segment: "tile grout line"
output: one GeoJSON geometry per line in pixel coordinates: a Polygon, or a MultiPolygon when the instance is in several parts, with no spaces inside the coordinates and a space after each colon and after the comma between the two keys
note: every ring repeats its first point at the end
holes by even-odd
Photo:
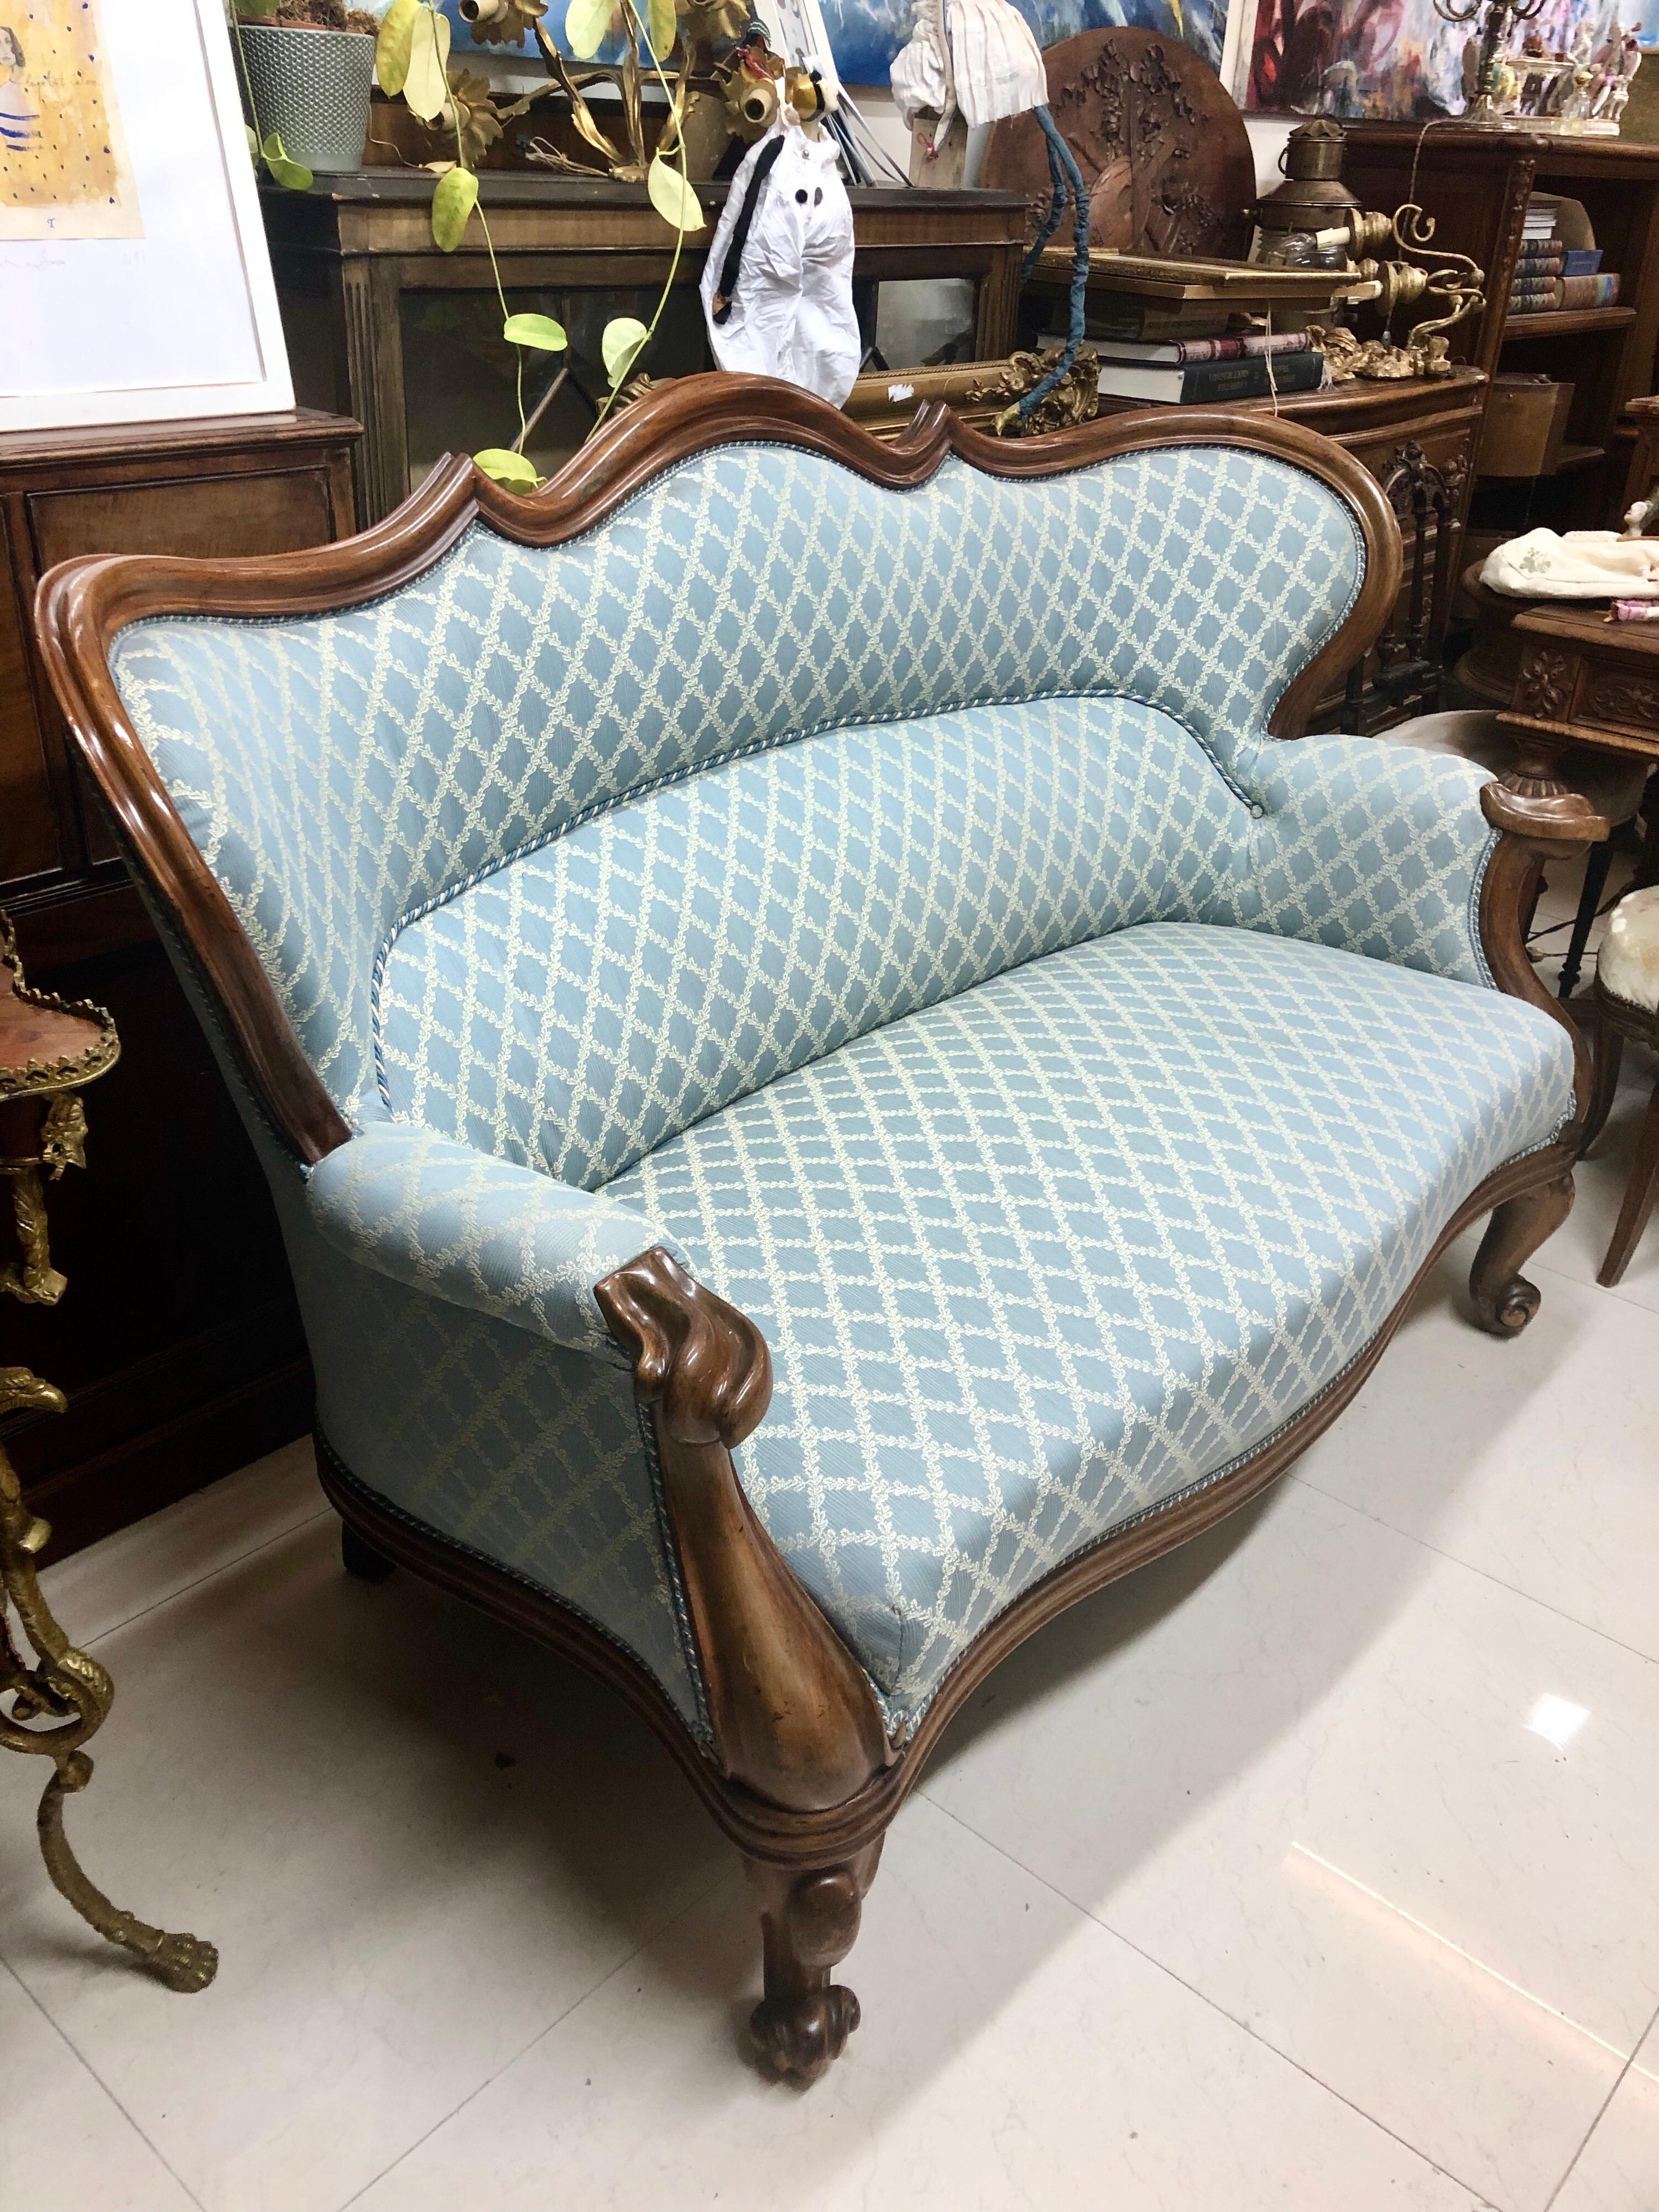
{"type": "Polygon", "coordinates": [[[188,1582],[105,1627],[77,1648],[90,1651],[115,1634],[195,1590],[276,1545],[329,1516],[333,1510],[325,1504],[299,1521],[208,1569],[188,1582]]]}
{"type": "Polygon", "coordinates": [[[1297,1484],[1334,1504],[1350,1510],[1395,1535],[1519,1598],[1547,1612],[1554,1617],[1651,1665],[1659,1665],[1659,1658],[1523,1588],[1396,1524],[1376,1512],[1309,1479],[1294,1464],[1281,1479],[1297,1484]]]}
{"type": "Polygon", "coordinates": [[[928,1804],[1021,1871],[1070,1910],[1136,1954],[1160,1974],[1167,1978],[1317,2087],[1393,2140],[1455,2186],[1465,2191],[1472,2200],[1472,2212],[1492,2212],[1496,2202],[1329,2083],[1278,2045],[1115,1927],[1064,1892],[1000,1844],[982,1833],[947,1806],[928,1795],[924,1783],[915,1790],[928,1804]]]}
{"type": "Polygon", "coordinates": [[[1647,2038],[1659,2024],[1659,2008],[1656,2008],[1653,2016],[1636,2038],[1630,2054],[1597,2112],[1544,2207],[1544,2212],[1550,2212],[1572,2174],[1618,2093],[1631,2072],[1647,2038]]]}
{"type": "Polygon", "coordinates": [[[665,1921],[646,1936],[629,1954],[576,1996],[453,2108],[438,2118],[384,2166],[336,2208],[336,2212],[348,2212],[383,2181],[576,2012],[638,1960],[642,1954],[702,1905],[732,1875],[728,1868],[665,1921]]]}
{"type": "Polygon", "coordinates": [[[1615,1297],[1626,1308],[1650,1316],[1659,1324],[1659,1308],[1636,1296],[1621,1284],[1613,1285],[1602,1285],[1592,1278],[1588,1281],[1534,1255],[1525,1262],[1526,1266],[1550,1274],[1557,1280],[1574,1284],[1577,1288],[1615,1297]]]}
{"type": "Polygon", "coordinates": [[[199,2197],[191,2190],[156,2144],[30,1987],[4,1959],[0,1957],[0,1972],[5,1973],[14,1983],[111,2104],[145,2145],[198,2212],[206,2212],[199,2197]]]}

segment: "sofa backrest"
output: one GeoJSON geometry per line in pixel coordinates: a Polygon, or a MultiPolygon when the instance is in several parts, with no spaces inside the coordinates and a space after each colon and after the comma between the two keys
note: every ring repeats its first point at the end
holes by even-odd
{"type": "Polygon", "coordinates": [[[1128,453],[1061,474],[1010,481],[952,456],[914,489],[896,489],[796,446],[726,442],[678,462],[568,543],[528,547],[479,520],[423,574],[366,605],[277,619],[177,615],[132,623],[115,638],[109,663],[132,725],[258,952],[310,1063],[348,1118],[407,1113],[597,1183],[702,1110],[855,1032],[1039,951],[1190,903],[1217,843],[1206,809],[1247,818],[1251,795],[1237,781],[1280,695],[1352,607],[1364,574],[1364,542],[1349,503],[1311,471],[1278,455],[1198,441],[1128,453]],[[586,1050],[605,1008],[582,975],[614,945],[635,1024],[610,1073],[586,1050]],[[750,975],[741,975],[744,900],[757,915],[750,975]],[[792,848],[799,866],[781,893],[764,872],[792,848]],[[514,937],[515,902],[553,965],[514,937]],[[703,962],[704,999],[679,988],[703,962]],[[642,1038],[659,1065],[634,1065],[642,1038]]]}

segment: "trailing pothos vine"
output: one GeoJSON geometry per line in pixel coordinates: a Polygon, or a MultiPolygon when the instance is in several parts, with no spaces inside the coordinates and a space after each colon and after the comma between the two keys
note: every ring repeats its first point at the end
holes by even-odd
{"type": "MultiPolygon", "coordinates": [[[[383,93],[402,100],[421,121],[453,134],[454,157],[426,165],[437,173],[430,217],[434,243],[446,253],[456,251],[476,216],[489,258],[502,317],[501,337],[516,351],[519,431],[510,446],[481,449],[472,459],[488,475],[514,488],[532,489],[542,480],[523,449],[536,416],[526,416],[524,404],[524,354],[557,354],[568,349],[568,334],[554,318],[535,313],[510,313],[480,195],[476,163],[492,137],[476,101],[468,97],[474,82],[449,67],[450,25],[433,0],[393,0],[379,28],[375,76],[383,93]]],[[[635,0],[570,0],[564,27],[572,50],[584,60],[597,52],[620,6],[632,40],[642,42],[668,104],[668,118],[645,178],[653,205],[675,234],[674,257],[651,321],[621,316],[608,322],[601,336],[601,355],[609,387],[593,427],[601,425],[655,333],[675,282],[685,236],[703,228],[704,215],[690,181],[681,122],[682,100],[662,68],[678,35],[673,0],[647,0],[643,13],[635,0]]]]}

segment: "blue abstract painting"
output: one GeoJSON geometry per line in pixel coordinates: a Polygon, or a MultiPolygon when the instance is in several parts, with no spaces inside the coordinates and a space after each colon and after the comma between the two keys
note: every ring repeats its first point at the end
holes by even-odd
{"type": "MultiPolygon", "coordinates": [[[[1226,25],[1226,0],[1013,0],[1031,27],[1040,46],[1045,48],[1085,31],[1127,26],[1161,32],[1181,40],[1218,72],[1226,25]]],[[[913,0],[823,0],[824,18],[838,72],[851,85],[886,85],[892,59],[909,38],[913,0]]]]}
{"type": "MultiPolygon", "coordinates": [[[[1157,31],[1179,39],[1218,72],[1226,26],[1227,0],[1013,0],[1044,49],[1085,31],[1128,26],[1157,31]]],[[[824,20],[838,72],[849,86],[886,85],[892,60],[909,38],[915,0],[822,0],[824,20]]],[[[441,0],[453,30],[452,52],[457,55],[479,53],[501,59],[534,56],[534,42],[526,35],[520,49],[495,46],[480,48],[459,16],[458,0],[441,0]]],[[[562,47],[564,0],[551,0],[545,24],[562,47]]],[[[601,58],[614,58],[608,46],[601,58]]]]}

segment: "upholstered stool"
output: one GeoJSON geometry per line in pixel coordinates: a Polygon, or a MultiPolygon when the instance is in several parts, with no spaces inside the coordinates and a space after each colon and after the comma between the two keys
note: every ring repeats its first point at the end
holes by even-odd
{"type": "MultiPolygon", "coordinates": [[[[1613,909],[1601,950],[1594,1000],[1597,1024],[1595,1092],[1583,1149],[1587,1149],[1604,1124],[1616,1091],[1625,1041],[1629,1037],[1659,1050],[1659,884],[1630,891],[1613,909]]],[[[1659,1083],[1655,1083],[1620,1212],[1597,1279],[1608,1287],[1620,1282],[1659,1196],[1659,1083]]]]}
{"type": "MultiPolygon", "coordinates": [[[[1502,732],[1496,713],[1479,708],[1429,714],[1379,732],[1387,740],[1462,757],[1500,777],[1514,765],[1514,744],[1502,732]]],[[[1642,807],[1652,764],[1642,757],[1623,757],[1583,746],[1565,752],[1559,772],[1565,781],[1583,793],[1614,830],[1634,819],[1642,807]]],[[[1588,939],[1607,880],[1613,848],[1611,839],[1589,849],[1582,894],[1560,975],[1559,997],[1569,1000],[1576,988],[1588,939]]]]}

